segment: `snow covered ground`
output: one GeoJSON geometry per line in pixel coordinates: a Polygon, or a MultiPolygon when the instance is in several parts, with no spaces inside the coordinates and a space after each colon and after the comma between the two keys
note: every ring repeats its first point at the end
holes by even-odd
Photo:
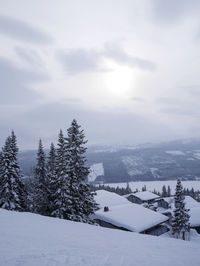
{"type": "MultiPolygon", "coordinates": [[[[145,184],[148,191],[152,191],[155,189],[158,191],[162,192],[162,188],[164,184],[167,187],[169,184],[172,190],[172,193],[174,193],[177,181],[175,180],[171,180],[167,181],[148,181],[130,182],[129,184],[132,191],[135,191],[137,189],[141,191],[145,184]]],[[[194,190],[200,190],[200,181],[183,181],[181,182],[183,186],[184,187],[189,189],[194,188],[194,190]]],[[[111,184],[104,184],[113,187],[124,187],[124,189],[127,185],[127,183],[109,183],[111,184]]]]}
{"type": "Polygon", "coordinates": [[[53,218],[27,213],[19,213],[0,209],[0,265],[3,266],[134,266],[170,266],[174,265],[179,266],[200,266],[200,255],[199,257],[200,243],[198,235],[194,240],[190,242],[168,238],[151,236],[117,230],[108,229],[100,227],[53,218]]]}

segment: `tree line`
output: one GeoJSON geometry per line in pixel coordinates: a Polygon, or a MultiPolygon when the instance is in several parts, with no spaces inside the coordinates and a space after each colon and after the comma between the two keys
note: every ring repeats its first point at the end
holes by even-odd
{"type": "MultiPolygon", "coordinates": [[[[98,185],[90,185],[92,191],[103,190],[110,191],[108,192],[113,192],[119,195],[124,195],[139,192],[139,190],[137,189],[133,191],[132,190],[129,185],[129,183],[127,183],[125,188],[117,186],[118,187],[113,187],[109,185],[102,184],[98,185]]],[[[162,190],[161,192],[155,189],[151,192],[161,197],[169,197],[173,196],[171,192],[171,188],[169,184],[167,187],[164,185],[162,186],[162,190]]],[[[183,188],[183,195],[186,196],[190,196],[197,201],[200,202],[200,191],[198,190],[195,191],[194,188],[189,189],[183,188]]],[[[144,185],[141,190],[141,191],[145,191],[147,190],[146,185],[144,185]]]]}
{"type": "Polygon", "coordinates": [[[128,194],[132,193],[132,191],[129,185],[129,183],[127,183],[126,188],[121,187],[121,189],[118,185],[115,189],[115,187],[110,187],[112,186],[101,184],[103,185],[92,185],[91,183],[90,187],[91,185],[91,190],[94,191],[101,190],[105,190],[111,192],[113,192],[117,194],[122,196],[128,194]]]}
{"type": "Polygon", "coordinates": [[[23,178],[20,169],[17,157],[18,152],[17,141],[14,131],[6,139],[5,144],[0,153],[0,207],[8,210],[23,211],[28,211],[44,215],[88,223],[92,223],[90,216],[97,208],[89,185],[87,182],[87,177],[89,173],[89,167],[86,166],[86,160],[85,153],[87,148],[85,146],[86,142],[84,132],[74,118],[69,128],[65,137],[61,129],[59,133],[57,147],[51,142],[49,154],[46,156],[43,145],[40,139],[37,155],[37,161],[33,178],[23,178]]]}

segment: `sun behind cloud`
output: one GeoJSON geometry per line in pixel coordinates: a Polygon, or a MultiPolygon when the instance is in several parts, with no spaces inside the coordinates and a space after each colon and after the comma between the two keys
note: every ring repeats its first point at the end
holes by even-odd
{"type": "Polygon", "coordinates": [[[107,68],[111,69],[111,71],[109,71],[105,74],[104,75],[104,81],[105,87],[108,93],[112,96],[118,98],[129,98],[131,94],[133,86],[134,86],[135,80],[133,69],[127,66],[121,65],[118,64],[109,60],[107,63],[107,68]]]}

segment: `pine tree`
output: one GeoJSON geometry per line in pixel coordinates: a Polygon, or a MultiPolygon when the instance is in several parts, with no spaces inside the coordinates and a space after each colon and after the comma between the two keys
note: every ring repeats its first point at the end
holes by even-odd
{"type": "Polygon", "coordinates": [[[190,217],[188,213],[189,210],[185,208],[185,204],[184,200],[185,198],[183,194],[183,189],[180,178],[179,180],[178,178],[177,182],[175,195],[174,200],[175,207],[174,211],[174,215],[172,221],[172,232],[174,236],[178,238],[181,236],[182,239],[185,240],[185,234],[187,231],[188,233],[190,229],[189,218],[190,217]]]}
{"type": "Polygon", "coordinates": [[[5,144],[2,150],[1,157],[1,164],[0,169],[1,167],[0,190],[0,207],[6,209],[11,210],[24,211],[26,208],[26,195],[23,182],[22,181],[22,176],[20,172],[20,168],[18,163],[17,158],[18,149],[16,141],[16,137],[13,131],[12,130],[12,134],[6,139],[5,144]]]}
{"type": "Polygon", "coordinates": [[[18,181],[19,199],[20,197],[21,206],[22,210],[26,210],[28,209],[27,202],[27,192],[25,188],[24,182],[23,181],[20,167],[18,161],[17,157],[19,150],[17,144],[17,139],[15,134],[13,130],[12,129],[11,136],[11,143],[12,161],[12,166],[18,181]]]}
{"type": "Polygon", "coordinates": [[[142,190],[143,192],[147,190],[146,187],[146,186],[145,184],[142,188],[142,190]]]}
{"type": "Polygon", "coordinates": [[[1,183],[3,172],[3,154],[1,150],[0,153],[0,185],[1,183]]]}
{"type": "Polygon", "coordinates": [[[66,146],[65,141],[62,130],[61,129],[58,138],[58,147],[56,151],[56,162],[55,160],[56,168],[56,178],[54,183],[53,186],[54,191],[52,196],[53,198],[53,208],[51,214],[53,216],[60,218],[68,219],[67,208],[68,208],[69,200],[69,195],[67,167],[67,161],[66,146]]]}
{"type": "Polygon", "coordinates": [[[54,196],[56,185],[56,178],[57,180],[56,171],[56,151],[53,143],[51,143],[50,148],[50,149],[47,161],[46,171],[46,182],[47,196],[49,204],[49,213],[47,214],[51,215],[54,209],[54,196]]]}
{"type": "Polygon", "coordinates": [[[35,206],[34,208],[36,213],[39,213],[43,215],[48,215],[49,211],[48,193],[47,189],[46,178],[46,166],[45,162],[46,158],[44,150],[41,139],[39,141],[39,145],[37,155],[37,163],[35,169],[35,182],[36,186],[35,191],[35,206]]]}
{"type": "Polygon", "coordinates": [[[167,197],[167,192],[166,187],[167,186],[163,185],[162,190],[162,197],[167,197]]]}
{"type": "Polygon", "coordinates": [[[78,125],[77,121],[74,119],[71,124],[71,125],[68,129],[68,134],[66,140],[67,147],[68,169],[67,167],[68,175],[68,184],[69,188],[68,207],[67,214],[68,212],[68,219],[76,221],[86,222],[90,222],[89,215],[95,212],[96,206],[94,199],[89,186],[86,182],[89,171],[89,167],[86,166],[86,159],[85,157],[86,147],[83,145],[87,143],[83,130],[80,129],[81,125],[78,125]]]}
{"type": "Polygon", "coordinates": [[[171,197],[171,189],[169,185],[168,184],[167,192],[167,196],[170,197],[171,197]]]}
{"type": "Polygon", "coordinates": [[[129,185],[129,184],[128,182],[126,186],[125,193],[123,194],[128,194],[132,193],[132,191],[129,185]]]}

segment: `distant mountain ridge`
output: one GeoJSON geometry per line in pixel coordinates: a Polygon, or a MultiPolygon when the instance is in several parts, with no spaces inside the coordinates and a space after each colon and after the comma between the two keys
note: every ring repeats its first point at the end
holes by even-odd
{"type": "MultiPolygon", "coordinates": [[[[104,182],[108,183],[117,182],[161,180],[170,180],[177,179],[177,177],[181,177],[187,180],[191,180],[200,179],[200,140],[182,140],[178,141],[174,141],[158,144],[148,144],[133,146],[97,146],[89,147],[87,152],[88,166],[101,163],[104,170],[104,175],[97,176],[95,182],[104,182]]],[[[19,160],[22,170],[25,175],[32,175],[36,159],[36,151],[25,151],[19,153],[19,160]]]]}

